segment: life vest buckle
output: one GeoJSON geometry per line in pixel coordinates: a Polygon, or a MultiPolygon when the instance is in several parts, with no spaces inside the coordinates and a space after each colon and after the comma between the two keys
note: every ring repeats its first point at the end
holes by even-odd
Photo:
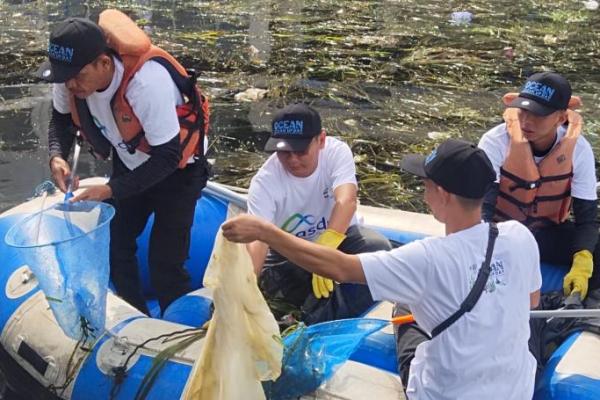
{"type": "Polygon", "coordinates": [[[137,135],[129,141],[123,141],[118,144],[119,148],[124,149],[131,155],[135,154],[136,150],[144,136],[143,132],[141,132],[141,133],[137,135]]]}
{"type": "Polygon", "coordinates": [[[528,190],[533,190],[537,188],[541,185],[541,180],[537,179],[539,180],[533,181],[524,181],[516,183],[513,185],[509,187],[510,192],[514,192],[516,189],[520,188],[528,190]]]}
{"type": "Polygon", "coordinates": [[[540,186],[541,182],[540,180],[535,180],[537,181],[528,182],[528,189],[532,190],[540,186]]]}

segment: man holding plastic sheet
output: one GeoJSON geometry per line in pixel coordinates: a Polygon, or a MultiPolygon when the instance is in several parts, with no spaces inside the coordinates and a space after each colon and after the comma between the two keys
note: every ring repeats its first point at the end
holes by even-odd
{"type": "Polygon", "coordinates": [[[49,131],[50,169],[59,189],[66,191],[71,170],[67,160],[74,138],[73,132],[77,129],[90,144],[95,155],[105,158],[112,153],[113,173],[107,184],[88,187],[72,200],[110,200],[117,210],[111,225],[110,258],[111,278],[119,295],[144,313],[149,314],[142,291],[136,256],[136,238],[140,235],[153,212],[154,219],[149,248],[149,261],[151,281],[163,310],[174,300],[190,290],[190,278],[183,264],[188,257],[191,227],[197,199],[207,180],[209,168],[204,155],[204,142],[208,119],[207,103],[196,87],[193,77],[169,54],[151,44],[144,32],[128,17],[116,10],[105,10],[100,16],[98,24],[84,18],[70,18],[58,24],[51,33],[47,61],[39,68],[38,77],[53,83],[53,108],[49,131]]]}
{"type": "Polygon", "coordinates": [[[223,224],[223,233],[230,240],[246,242],[260,240],[309,271],[343,282],[366,283],[375,300],[387,300],[408,305],[421,331],[422,340],[411,363],[406,389],[409,399],[480,399],[485,398],[532,399],[536,364],[528,349],[530,307],[537,305],[541,283],[538,253],[533,235],[522,225],[513,221],[491,224],[481,222],[481,206],[486,188],[494,181],[494,171],[484,152],[468,142],[451,139],[443,143],[427,157],[413,155],[402,160],[404,169],[425,179],[425,199],[435,218],[445,224],[447,236],[427,238],[390,251],[351,255],[299,240],[261,219],[250,216],[241,216],[223,224]],[[434,335],[433,340],[425,340],[426,335],[434,335]]]}
{"type": "Polygon", "coordinates": [[[569,82],[561,75],[549,72],[533,74],[529,77],[518,95],[510,93],[504,97],[506,108],[504,115],[505,122],[484,134],[479,143],[491,161],[497,177],[496,182],[487,193],[484,204],[484,219],[499,221],[514,219],[524,223],[533,233],[539,246],[541,260],[553,264],[570,266],[570,270],[564,278],[564,295],[579,292],[582,299],[586,297],[589,289],[600,287],[600,246],[598,241],[596,180],[594,155],[591,146],[581,133],[583,123],[580,115],[571,109],[581,105],[580,99],[573,97],[569,82]],[[569,220],[572,208],[574,220],[569,220]]]}
{"type": "MultiPolygon", "coordinates": [[[[283,230],[303,239],[314,242],[352,254],[391,248],[390,244],[382,235],[357,223],[357,186],[353,156],[348,145],[338,139],[327,137],[317,111],[305,104],[293,104],[275,113],[272,123],[272,134],[265,147],[266,151],[275,152],[263,165],[251,182],[248,199],[248,212],[272,222],[283,230]]],[[[344,284],[336,286],[332,280],[303,270],[274,251],[267,257],[269,249],[267,244],[257,241],[248,245],[263,293],[270,302],[273,309],[283,302],[285,311],[276,314],[278,318],[286,314],[287,310],[300,308],[302,320],[308,324],[360,315],[374,303],[369,292],[363,285],[344,284]]]]}

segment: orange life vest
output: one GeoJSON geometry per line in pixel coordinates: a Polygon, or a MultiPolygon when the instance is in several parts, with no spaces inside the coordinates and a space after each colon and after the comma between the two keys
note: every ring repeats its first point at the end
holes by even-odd
{"type": "Polygon", "coordinates": [[[522,222],[530,228],[538,228],[563,222],[569,217],[571,202],[571,185],[573,174],[573,157],[575,145],[580,134],[583,120],[579,117],[570,122],[565,135],[545,157],[540,163],[536,165],[529,141],[523,135],[517,118],[507,119],[507,130],[510,137],[510,144],[507,156],[500,170],[499,193],[497,199],[494,220],[499,221],[513,219],[522,222]]]}
{"type": "MultiPolygon", "coordinates": [[[[151,149],[144,135],[143,128],[134,113],[125,96],[128,84],[137,71],[149,60],[159,62],[169,73],[184,98],[184,103],[176,107],[180,128],[179,132],[181,156],[178,168],[185,168],[189,158],[195,155],[204,156],[204,137],[208,134],[209,122],[209,108],[208,101],[196,87],[194,73],[190,74],[180,63],[167,52],[152,44],[149,38],[128,16],[117,10],[110,9],[103,11],[100,15],[98,24],[106,35],[108,46],[117,53],[123,63],[124,71],[121,83],[111,102],[114,117],[125,146],[132,154],[136,150],[147,152],[151,149]]],[[[95,125],[88,123],[82,125],[83,120],[89,112],[86,103],[71,96],[70,102],[71,116],[75,125],[82,128],[82,134],[92,145],[95,154],[103,158],[109,157],[110,147],[98,135],[100,129],[94,129],[95,125]]]]}

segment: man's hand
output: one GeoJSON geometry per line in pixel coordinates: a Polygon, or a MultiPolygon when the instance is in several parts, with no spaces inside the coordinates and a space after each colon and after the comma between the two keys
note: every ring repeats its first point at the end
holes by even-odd
{"type": "Polygon", "coordinates": [[[569,124],[569,127],[578,126],[579,126],[583,124],[583,120],[581,115],[577,112],[570,109],[567,109],[566,114],[567,112],[567,120],[569,124]]]}
{"type": "Polygon", "coordinates": [[[73,202],[86,200],[95,201],[102,201],[112,197],[112,190],[109,185],[105,184],[106,185],[95,185],[88,188],[78,195],[74,197],[69,201],[73,202]]]}
{"type": "Polygon", "coordinates": [[[248,243],[258,240],[262,240],[264,233],[268,227],[269,223],[260,218],[246,214],[241,215],[231,219],[222,224],[221,228],[225,238],[233,242],[248,243]]]}
{"type": "Polygon", "coordinates": [[[518,123],[519,123],[518,115],[519,109],[515,108],[506,108],[503,114],[503,118],[507,125],[518,123]]]}
{"type": "Polygon", "coordinates": [[[587,250],[582,250],[574,254],[573,261],[570,271],[564,278],[563,284],[564,294],[567,296],[574,292],[580,292],[582,301],[586,297],[588,289],[588,281],[592,274],[593,268],[593,258],[591,253],[587,250]]]}
{"type": "MultiPolygon", "coordinates": [[[[63,193],[67,193],[71,169],[67,161],[57,155],[50,160],[50,168],[52,176],[55,182],[58,187],[63,193]]],[[[78,189],[79,181],[78,177],[74,177],[74,181],[72,186],[72,190],[78,189]]]]}

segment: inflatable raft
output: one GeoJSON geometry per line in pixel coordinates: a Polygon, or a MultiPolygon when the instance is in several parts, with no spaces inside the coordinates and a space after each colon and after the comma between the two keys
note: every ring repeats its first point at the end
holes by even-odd
{"type": "MultiPolygon", "coordinates": [[[[179,398],[185,389],[192,366],[202,347],[202,339],[166,360],[152,384],[147,386],[149,372],[159,353],[173,344],[173,336],[184,335],[205,322],[210,317],[211,301],[210,292],[200,286],[219,226],[227,217],[245,209],[245,196],[230,190],[221,185],[210,183],[198,202],[192,234],[192,245],[187,266],[197,290],[175,301],[160,317],[156,302],[148,300],[154,318],[147,317],[110,292],[107,297],[106,333],[93,342],[84,346],[65,335],[58,325],[34,276],[17,251],[0,240],[0,286],[5,288],[0,297],[0,366],[10,385],[30,399],[129,399],[140,398],[141,387],[147,387],[143,398],[152,399],[179,398]]],[[[333,377],[307,398],[328,399],[363,399],[371,396],[382,400],[402,398],[402,385],[396,373],[393,333],[390,326],[367,337],[349,361],[336,371],[333,377]]],[[[536,397],[542,399],[600,399],[600,336],[585,332],[572,335],[554,354],[536,391],[536,397]]],[[[428,235],[442,235],[444,229],[431,216],[400,211],[360,206],[359,213],[363,223],[376,228],[392,240],[403,243],[428,235]]],[[[0,215],[0,239],[15,224],[44,207],[62,200],[62,195],[57,194],[44,198],[34,198],[0,215]]],[[[543,264],[543,292],[561,288],[564,269],[543,264]]],[[[150,223],[139,241],[139,256],[147,297],[152,298],[146,259],[150,223]]],[[[381,302],[368,312],[369,317],[389,319],[392,305],[381,302]]],[[[82,185],[91,184],[99,177],[83,181],[82,185]]]]}
{"type": "MultiPolygon", "coordinates": [[[[85,343],[66,336],[55,319],[45,295],[39,288],[38,281],[17,249],[7,246],[4,239],[10,228],[27,217],[63,199],[63,194],[58,194],[35,198],[0,214],[0,287],[5,288],[0,295],[0,324],[2,331],[0,338],[0,367],[8,385],[26,399],[179,399],[185,389],[194,362],[199,356],[203,343],[202,338],[166,360],[153,380],[149,383],[149,377],[160,353],[197,330],[185,321],[192,320],[196,326],[205,322],[210,316],[210,293],[199,291],[203,306],[190,309],[174,303],[164,314],[162,319],[147,317],[118,297],[108,292],[106,304],[106,332],[94,340],[85,343]]],[[[240,212],[240,200],[237,195],[216,185],[210,185],[218,191],[207,189],[198,203],[192,235],[193,244],[187,265],[196,288],[200,287],[204,271],[212,249],[215,235],[220,225],[229,214],[240,212]]],[[[349,361],[315,392],[306,395],[311,399],[363,399],[375,393],[380,399],[397,399],[402,390],[401,382],[395,374],[363,363],[349,361]]],[[[147,295],[151,298],[146,262],[148,235],[148,228],[139,241],[139,254],[147,295]]],[[[82,181],[82,186],[98,183],[97,178],[82,181]]],[[[156,302],[149,300],[153,313],[157,312],[156,302]]]]}

